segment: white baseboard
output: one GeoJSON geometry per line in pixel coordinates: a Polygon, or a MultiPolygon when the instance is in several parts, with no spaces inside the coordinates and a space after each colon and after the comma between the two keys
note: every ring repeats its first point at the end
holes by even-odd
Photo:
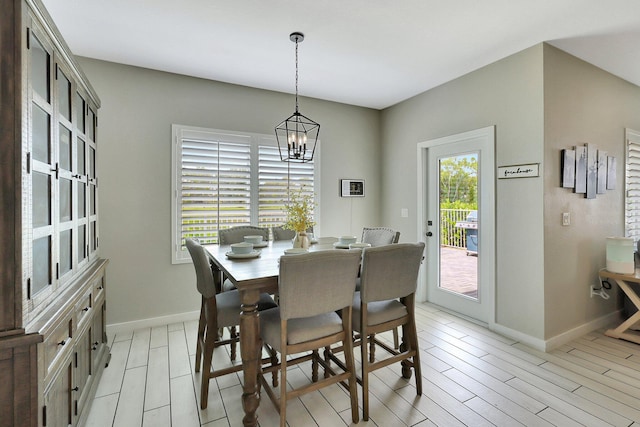
{"type": "Polygon", "coordinates": [[[182,313],[159,317],[152,318],[107,325],[106,328],[107,335],[122,333],[128,333],[138,329],[159,326],[165,325],[173,323],[178,323],[188,321],[198,320],[200,313],[199,311],[182,313]]]}
{"type": "Polygon", "coordinates": [[[502,335],[515,340],[535,349],[541,351],[545,351],[545,341],[513,329],[512,329],[500,324],[494,323],[489,326],[489,329],[502,335]]]}
{"type": "Polygon", "coordinates": [[[546,346],[545,351],[550,351],[566,343],[578,338],[595,330],[610,326],[614,324],[620,323],[621,315],[622,310],[618,310],[579,326],[575,328],[560,334],[550,339],[546,340],[546,346]]]}
{"type": "Polygon", "coordinates": [[[621,310],[613,312],[567,331],[546,340],[539,339],[499,324],[493,324],[489,326],[491,330],[518,341],[535,349],[540,351],[547,352],[552,350],[591,332],[598,329],[614,324],[619,321],[621,314],[621,310]]]}

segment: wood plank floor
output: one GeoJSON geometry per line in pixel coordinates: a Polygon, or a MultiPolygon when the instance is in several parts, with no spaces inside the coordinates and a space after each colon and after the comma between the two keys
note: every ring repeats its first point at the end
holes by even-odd
{"type": "MultiPolygon", "coordinates": [[[[549,353],[538,352],[477,325],[444,312],[429,304],[419,304],[417,310],[423,378],[423,396],[417,398],[413,380],[401,379],[399,366],[394,365],[375,372],[371,378],[370,421],[358,423],[364,426],[421,426],[547,426],[640,427],[640,345],[605,337],[601,332],[591,333],[549,353]]],[[[112,359],[101,380],[87,420],[86,426],[147,427],[242,426],[241,375],[232,374],[211,381],[208,410],[199,410],[199,375],[193,373],[197,322],[193,321],[140,330],[111,337],[112,359]]],[[[351,424],[348,394],[336,385],[291,401],[287,407],[288,426],[338,426],[351,424]]],[[[278,416],[265,394],[259,410],[260,426],[278,426],[278,416]]],[[[289,370],[288,383],[295,385],[309,381],[310,365],[300,365],[289,370]]],[[[214,354],[214,363],[229,364],[228,354],[222,349],[214,354]]],[[[362,389],[358,388],[360,401],[362,389]]]]}

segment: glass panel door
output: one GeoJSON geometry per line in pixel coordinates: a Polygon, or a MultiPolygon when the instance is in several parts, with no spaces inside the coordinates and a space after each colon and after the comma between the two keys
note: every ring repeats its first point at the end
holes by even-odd
{"type": "Polygon", "coordinates": [[[489,127],[421,143],[421,175],[423,182],[419,197],[419,203],[423,208],[421,219],[424,225],[422,231],[426,239],[426,257],[423,287],[425,296],[428,301],[445,308],[485,323],[494,323],[495,291],[495,214],[494,129],[489,127]]]}
{"type": "Polygon", "coordinates": [[[478,296],[478,287],[477,262],[479,254],[478,247],[477,211],[478,207],[477,195],[478,152],[447,157],[439,159],[439,202],[440,242],[439,246],[440,274],[439,287],[444,290],[477,300],[478,296]]]}

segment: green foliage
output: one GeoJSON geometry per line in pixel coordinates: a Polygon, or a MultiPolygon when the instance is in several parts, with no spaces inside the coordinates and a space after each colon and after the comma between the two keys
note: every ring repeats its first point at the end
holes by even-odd
{"type": "Polygon", "coordinates": [[[440,198],[441,208],[443,203],[459,201],[473,204],[477,203],[477,158],[474,154],[469,156],[459,156],[446,158],[440,161],[440,198]]]}
{"type": "Polygon", "coordinates": [[[302,232],[315,225],[313,218],[313,212],[315,205],[313,194],[305,191],[305,186],[303,185],[296,190],[291,192],[289,201],[285,203],[285,206],[287,214],[287,220],[283,227],[298,232],[302,232]]]}

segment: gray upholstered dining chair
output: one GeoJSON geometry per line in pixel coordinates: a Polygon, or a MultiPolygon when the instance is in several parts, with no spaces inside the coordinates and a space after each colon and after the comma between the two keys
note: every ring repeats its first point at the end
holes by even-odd
{"type": "MultiPolygon", "coordinates": [[[[269,238],[269,229],[255,226],[236,226],[226,229],[220,229],[218,232],[218,240],[220,245],[230,245],[230,244],[243,242],[245,236],[254,235],[261,235],[266,243],[269,238]]],[[[235,287],[231,281],[225,278],[222,282],[221,288],[223,292],[235,289],[235,287]]]]}
{"type": "Polygon", "coordinates": [[[268,241],[269,237],[269,230],[268,228],[253,226],[236,226],[226,229],[220,229],[218,232],[218,236],[219,244],[225,245],[242,242],[247,235],[261,235],[264,241],[268,241]]]}
{"type": "MultiPolygon", "coordinates": [[[[295,237],[296,233],[294,230],[286,229],[281,226],[272,227],[273,239],[275,241],[287,240],[291,240],[295,237]]],[[[313,226],[307,230],[307,233],[313,233],[313,226]]]]}
{"type": "Polygon", "coordinates": [[[370,372],[397,362],[402,362],[402,376],[410,379],[412,367],[415,372],[416,389],[417,395],[422,395],[422,381],[417,333],[415,318],[415,294],[419,269],[423,258],[425,244],[422,242],[397,244],[363,249],[360,291],[355,293],[353,305],[353,329],[360,334],[363,398],[363,420],[369,420],[369,387],[368,376],[370,372]],[[375,339],[375,334],[396,329],[402,327],[403,341],[398,351],[375,339]],[[376,345],[390,353],[389,357],[375,361],[375,351],[376,345]]]}
{"type": "Polygon", "coordinates": [[[361,240],[362,243],[368,243],[372,246],[380,246],[390,244],[398,243],[400,235],[400,232],[394,230],[390,228],[384,227],[364,227],[361,240]]]}
{"type": "Polygon", "coordinates": [[[261,383],[280,414],[280,426],[284,427],[286,423],[286,406],[288,400],[323,387],[347,380],[350,397],[353,423],[358,423],[358,405],[352,335],[352,305],[356,279],[361,257],[360,251],[328,250],[280,257],[279,276],[279,307],[260,312],[261,334],[264,342],[281,353],[280,364],[264,370],[260,376],[261,383]],[[288,391],[286,377],[288,365],[312,360],[312,383],[288,391]],[[341,372],[334,371],[320,358],[318,350],[342,341],[345,359],[341,372]],[[279,398],[264,378],[263,373],[270,370],[280,370],[280,392],[279,398]],[[324,378],[318,381],[318,364],[324,367],[324,378]],[[305,353],[292,359],[288,356],[300,353],[305,353]]]}
{"type": "MultiPolygon", "coordinates": [[[[198,291],[201,295],[201,308],[199,320],[196,349],[195,372],[199,372],[202,364],[200,395],[200,405],[202,409],[206,409],[208,401],[209,382],[211,378],[242,370],[242,364],[237,364],[218,370],[213,370],[212,361],[214,349],[220,346],[228,344],[232,345],[232,353],[235,353],[235,345],[238,341],[238,335],[234,331],[228,339],[222,339],[220,332],[224,327],[234,327],[238,325],[241,310],[239,290],[218,293],[215,281],[219,275],[215,275],[210,264],[209,258],[204,249],[197,240],[186,239],[186,245],[192,259],[196,273],[196,282],[198,291]]],[[[267,294],[261,294],[258,305],[260,310],[275,307],[276,305],[272,298],[267,294]]],[[[276,363],[275,353],[272,353],[271,363],[276,363]]]]}

